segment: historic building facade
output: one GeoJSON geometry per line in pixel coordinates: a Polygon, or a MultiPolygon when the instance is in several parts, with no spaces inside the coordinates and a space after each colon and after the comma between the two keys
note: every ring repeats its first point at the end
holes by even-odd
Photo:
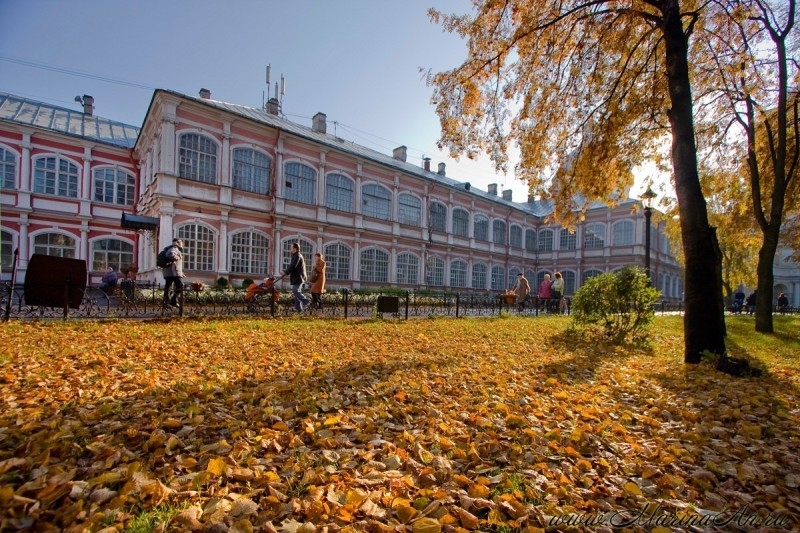
{"type": "MultiPolygon", "coordinates": [[[[0,94],[0,159],[3,163],[2,218],[3,278],[9,278],[10,250],[20,248],[18,279],[25,274],[26,259],[34,252],[85,258],[94,282],[109,264],[118,268],[135,263],[140,279],[161,280],[154,256],[176,236],[185,242],[184,267],[189,279],[211,283],[223,276],[235,283],[277,273],[287,264],[290,243],[299,242],[309,264],[318,251],[328,260],[328,286],[354,288],[388,286],[458,290],[498,291],[512,286],[519,271],[536,284],[548,273],[562,271],[570,295],[590,276],[632,265],[644,266],[645,221],[639,200],[628,199],[611,208],[601,204],[589,210],[574,232],[548,223],[549,205],[534,201],[514,202],[510,191],[498,191],[494,184],[485,192],[448,177],[443,163],[434,172],[427,161],[418,166],[406,161],[406,147],[399,147],[389,156],[328,134],[325,114],[316,114],[309,128],[281,118],[273,101],[264,110],[215,101],[204,89],[197,98],[166,90],[156,90],[140,130],[82,113],[0,94]],[[138,232],[120,227],[122,212],[153,218],[156,230],[138,232]],[[66,116],[59,120],[31,119],[44,113],[66,116]]],[[[680,300],[683,290],[681,273],[662,231],[654,223],[651,241],[651,273],[666,300],[680,300]]]]}

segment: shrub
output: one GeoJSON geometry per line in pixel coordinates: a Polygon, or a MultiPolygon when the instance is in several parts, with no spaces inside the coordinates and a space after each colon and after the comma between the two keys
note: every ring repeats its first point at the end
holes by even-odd
{"type": "Polygon", "coordinates": [[[253,280],[249,278],[245,278],[242,282],[242,288],[247,289],[250,285],[254,283],[254,281],[253,280]]]}
{"type": "Polygon", "coordinates": [[[654,305],[660,297],[660,291],[650,286],[650,282],[644,271],[636,267],[627,267],[615,273],[608,273],[590,278],[577,292],[572,302],[572,313],[573,324],[577,326],[602,327],[605,334],[617,341],[623,341],[628,334],[636,335],[642,333],[654,318],[654,305]]]}
{"type": "Polygon", "coordinates": [[[228,279],[224,277],[219,277],[216,281],[216,287],[222,289],[224,289],[228,287],[229,283],[228,279]]]}

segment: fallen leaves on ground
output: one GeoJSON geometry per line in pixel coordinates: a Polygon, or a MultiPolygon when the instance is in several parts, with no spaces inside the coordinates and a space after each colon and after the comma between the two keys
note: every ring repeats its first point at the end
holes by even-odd
{"type": "MultiPolygon", "coordinates": [[[[659,318],[650,347],[618,347],[564,333],[566,320],[505,318],[401,321],[236,321],[12,323],[1,326],[5,345],[0,353],[0,529],[118,531],[146,514],[170,509],[161,525],[170,530],[262,531],[407,531],[415,533],[579,527],[595,525],[610,528],[629,516],[645,531],[689,530],[683,520],[749,509],[763,526],[794,527],[800,510],[797,374],[785,366],[764,378],[733,378],[715,371],[708,364],[685,368],[679,318],[659,318]]],[[[797,328],[786,342],[796,352],[797,328]]]]}

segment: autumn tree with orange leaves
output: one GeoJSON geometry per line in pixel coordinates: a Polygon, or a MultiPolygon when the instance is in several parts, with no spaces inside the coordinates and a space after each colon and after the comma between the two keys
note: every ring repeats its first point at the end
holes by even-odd
{"type": "Polygon", "coordinates": [[[517,143],[522,154],[516,168],[517,176],[528,181],[533,190],[554,200],[557,218],[568,221],[578,198],[612,200],[632,185],[634,167],[653,157],[666,134],[672,134],[671,157],[680,216],[685,269],[685,362],[698,363],[704,351],[725,354],[720,252],[713,229],[710,225],[698,174],[689,56],[692,31],[705,12],[715,9],[714,4],[673,0],[578,0],[529,2],[525,0],[473,1],[476,14],[459,16],[430,11],[431,19],[468,40],[468,57],[459,67],[430,76],[442,131],[440,143],[454,154],[490,154],[499,169],[507,169],[509,145],[517,143]]]}

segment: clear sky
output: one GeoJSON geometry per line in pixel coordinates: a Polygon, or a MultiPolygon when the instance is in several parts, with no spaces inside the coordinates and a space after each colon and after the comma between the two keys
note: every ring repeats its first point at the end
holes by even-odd
{"type": "Polygon", "coordinates": [[[432,170],[445,161],[448,176],[486,190],[488,183],[497,183],[500,189],[513,189],[514,201],[526,201],[528,186],[510,175],[496,175],[488,159],[476,164],[463,158],[458,164],[435,146],[440,134],[438,118],[430,101],[432,93],[419,69],[446,70],[460,64],[466,56],[465,42],[428,21],[427,10],[430,6],[445,12],[468,13],[472,5],[466,0],[0,0],[0,90],[77,110],[83,109],[73,98],[85,94],[95,97],[95,114],[140,127],[155,88],[162,88],[196,96],[201,87],[209,89],[213,99],[260,107],[266,87],[265,68],[271,63],[272,85],[283,74],[287,83],[282,110],[288,119],[309,126],[315,112],[326,113],[329,132],[389,155],[396,146],[408,146],[408,162],[422,165],[422,155],[432,157],[432,170]]]}

